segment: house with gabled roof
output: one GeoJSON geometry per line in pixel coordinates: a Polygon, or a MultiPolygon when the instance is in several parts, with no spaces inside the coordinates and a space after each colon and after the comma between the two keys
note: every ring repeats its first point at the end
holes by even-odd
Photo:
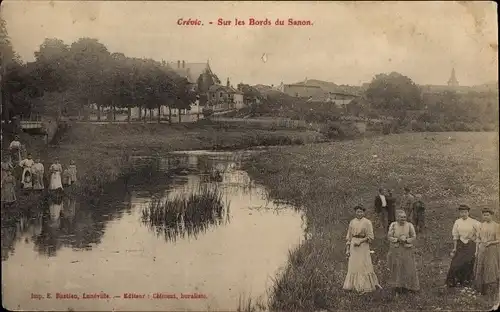
{"type": "Polygon", "coordinates": [[[232,87],[228,77],[227,81],[226,86],[218,84],[212,85],[207,92],[208,104],[215,109],[240,109],[244,107],[244,103],[243,92],[232,87]]]}
{"type": "MultiPolygon", "coordinates": [[[[221,83],[217,76],[213,73],[208,61],[205,63],[190,63],[178,60],[177,62],[168,62],[167,65],[168,67],[181,77],[186,78],[196,91],[201,88],[202,89],[204,88],[198,84],[201,82],[206,82],[204,83],[209,85],[204,89],[208,89],[212,84],[221,83]]],[[[206,92],[206,90],[202,90],[202,92],[206,92]]]]}
{"type": "Polygon", "coordinates": [[[347,93],[337,92],[324,92],[326,93],[316,95],[314,96],[310,96],[307,102],[326,103],[331,103],[335,105],[340,108],[340,107],[344,107],[350,103],[356,98],[360,96],[352,94],[347,93]]]}

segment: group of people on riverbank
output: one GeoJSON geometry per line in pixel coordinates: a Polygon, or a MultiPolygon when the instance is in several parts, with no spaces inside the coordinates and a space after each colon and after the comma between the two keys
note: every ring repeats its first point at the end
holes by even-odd
{"type": "Polygon", "coordinates": [[[15,203],[17,199],[16,190],[18,186],[23,190],[44,191],[48,185],[48,190],[55,191],[62,191],[64,186],[70,186],[77,182],[77,170],[75,162],[71,161],[68,167],[64,170],[57,157],[49,168],[49,174],[46,180],[45,167],[39,158],[33,159],[31,153],[27,153],[26,150],[19,140],[19,136],[16,136],[9,146],[9,153],[5,155],[1,163],[1,199],[2,203],[9,204],[15,203]],[[22,156],[26,153],[26,157],[22,156]]]}
{"type": "MultiPolygon", "coordinates": [[[[470,206],[463,204],[458,207],[459,217],[455,222],[451,231],[454,247],[450,255],[452,259],[445,283],[449,287],[474,287],[483,295],[488,295],[489,300],[496,302],[499,298],[500,264],[500,225],[493,220],[494,210],[489,208],[482,209],[483,223],[469,217],[470,206]]],[[[401,198],[399,209],[394,210],[394,220],[392,220],[392,212],[395,206],[394,197],[389,193],[387,197],[381,188],[375,200],[375,211],[381,214],[381,219],[391,221],[383,223],[386,231],[389,248],[387,256],[387,263],[390,273],[388,285],[394,289],[397,295],[402,293],[415,292],[420,290],[414,252],[418,232],[414,223],[420,224],[419,231],[423,230],[423,217],[425,209],[421,197],[413,196],[407,187],[405,193],[401,198]],[[409,221],[408,214],[413,222],[409,221]]],[[[371,256],[370,243],[375,239],[372,222],[365,217],[366,208],[358,204],[354,209],[356,217],[349,223],[346,239],[346,253],[348,257],[348,272],[343,286],[344,290],[353,290],[363,293],[374,291],[378,288],[382,288],[374,271],[371,256]]]]}

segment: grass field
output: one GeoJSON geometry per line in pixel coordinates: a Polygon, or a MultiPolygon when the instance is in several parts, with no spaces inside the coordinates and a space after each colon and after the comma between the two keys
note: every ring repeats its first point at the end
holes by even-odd
{"type": "Polygon", "coordinates": [[[456,133],[413,133],[339,142],[287,147],[262,154],[247,165],[250,175],[269,188],[271,198],[291,202],[302,209],[307,217],[307,230],[309,238],[300,246],[291,252],[288,263],[277,279],[271,294],[270,309],[284,311],[315,311],[323,309],[340,310],[371,310],[390,311],[406,309],[417,310],[464,310],[489,308],[484,298],[475,294],[446,289],[444,282],[450,262],[449,254],[452,248],[451,229],[454,221],[458,216],[457,207],[460,202],[472,206],[471,216],[480,219],[480,209],[487,206],[498,209],[498,133],[456,133]],[[380,185],[394,190],[396,196],[401,196],[403,186],[409,186],[413,192],[422,194],[427,206],[425,232],[417,237],[416,256],[417,267],[422,290],[418,294],[395,298],[387,288],[368,295],[357,295],[344,292],[342,288],[347,269],[347,261],[344,252],[347,223],[355,216],[351,208],[360,203],[367,207],[367,217],[374,222],[376,240],[371,246],[375,253],[372,258],[376,272],[383,288],[388,276],[386,265],[387,244],[386,235],[373,211],[373,200],[380,185]]]}

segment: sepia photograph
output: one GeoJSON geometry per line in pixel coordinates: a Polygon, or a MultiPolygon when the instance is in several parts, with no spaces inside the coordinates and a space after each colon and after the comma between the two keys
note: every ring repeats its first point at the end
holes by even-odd
{"type": "Polygon", "coordinates": [[[143,1],[5,0],[0,3],[1,196],[1,271],[3,308],[10,311],[312,311],[488,311],[500,308],[500,289],[498,19],[496,1],[143,1]]]}

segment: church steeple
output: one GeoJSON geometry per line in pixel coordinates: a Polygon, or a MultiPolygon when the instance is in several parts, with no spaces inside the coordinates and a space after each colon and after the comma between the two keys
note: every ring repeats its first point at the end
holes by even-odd
{"type": "Polygon", "coordinates": [[[453,67],[450,78],[448,82],[448,86],[452,87],[456,87],[460,84],[459,83],[456,77],[455,70],[453,67]]]}

